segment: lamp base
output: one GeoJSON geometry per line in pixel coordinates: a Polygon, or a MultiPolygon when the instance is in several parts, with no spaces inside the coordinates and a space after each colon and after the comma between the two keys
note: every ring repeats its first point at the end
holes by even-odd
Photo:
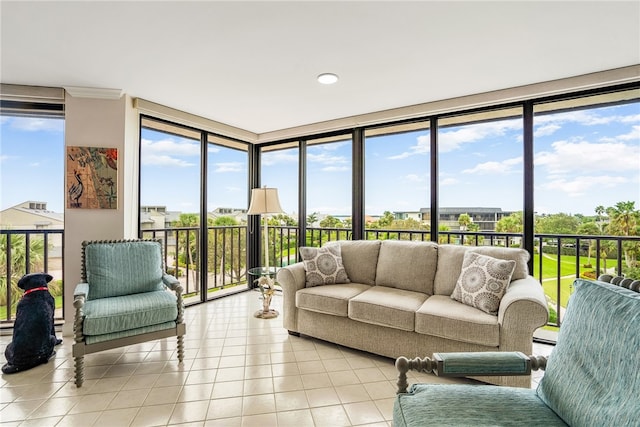
{"type": "Polygon", "coordinates": [[[269,319],[276,318],[279,314],[279,312],[273,309],[269,310],[265,312],[264,310],[259,310],[255,312],[254,317],[259,318],[265,319],[269,319]]]}

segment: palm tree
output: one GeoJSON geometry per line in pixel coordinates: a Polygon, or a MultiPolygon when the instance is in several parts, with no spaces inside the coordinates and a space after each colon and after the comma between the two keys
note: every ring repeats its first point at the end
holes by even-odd
{"type": "MultiPolygon", "coordinates": [[[[639,226],[640,224],[640,211],[635,209],[635,202],[631,201],[619,202],[613,207],[608,208],[607,212],[610,218],[610,223],[608,228],[608,232],[613,235],[626,236],[635,236],[640,234],[639,226]]],[[[625,263],[628,268],[635,268],[638,264],[638,256],[640,253],[640,245],[634,242],[625,242],[623,245],[625,259],[625,263]]]]}
{"type": "Polygon", "coordinates": [[[196,275],[198,267],[196,264],[198,257],[198,231],[196,228],[199,224],[199,216],[196,214],[180,214],[179,219],[172,222],[171,226],[174,228],[189,228],[189,230],[184,230],[176,231],[178,246],[178,252],[175,256],[176,260],[176,272],[180,262],[188,265],[192,272],[194,282],[197,282],[197,277],[196,275]]]}
{"type": "Polygon", "coordinates": [[[595,208],[596,216],[596,222],[599,227],[601,234],[603,230],[603,226],[602,222],[604,218],[604,214],[606,213],[604,206],[600,205],[599,205],[595,208]]]}
{"type": "Polygon", "coordinates": [[[29,238],[29,259],[27,259],[26,240],[26,234],[17,234],[15,235],[4,235],[0,236],[0,306],[7,306],[7,258],[8,248],[7,241],[9,241],[11,257],[9,261],[11,272],[10,282],[11,290],[11,301],[10,301],[12,308],[16,305],[22,294],[21,290],[17,286],[17,282],[27,271],[31,272],[44,270],[44,239],[39,236],[29,238]]]}

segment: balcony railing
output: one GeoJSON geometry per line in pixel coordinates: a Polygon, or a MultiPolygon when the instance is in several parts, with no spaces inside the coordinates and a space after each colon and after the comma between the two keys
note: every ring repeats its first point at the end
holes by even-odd
{"type": "Polygon", "coordinates": [[[53,280],[48,284],[51,293],[54,297],[56,306],[55,319],[62,319],[63,293],[63,239],[64,229],[1,229],[0,234],[0,323],[12,322],[15,317],[15,308],[23,292],[17,286],[18,281],[23,275],[36,272],[45,272],[53,276],[53,280]]]}
{"type": "MultiPolygon", "coordinates": [[[[540,281],[546,293],[551,313],[549,325],[560,326],[564,309],[571,293],[573,280],[579,277],[594,278],[603,273],[622,275],[625,262],[625,248],[630,245],[640,246],[640,237],[535,234],[532,275],[540,281]]],[[[22,293],[15,284],[23,274],[44,270],[55,277],[49,286],[56,297],[57,318],[62,318],[62,306],[63,230],[0,230],[0,322],[10,323],[15,315],[15,306],[22,293]]],[[[208,227],[206,299],[216,296],[215,292],[247,283],[246,258],[247,226],[242,226],[208,227]]],[[[201,301],[201,268],[200,239],[197,226],[143,230],[143,237],[161,239],[164,246],[165,264],[168,272],[176,276],[183,284],[188,301],[201,301]]],[[[519,247],[522,239],[521,234],[513,233],[446,231],[439,233],[439,243],[460,244],[475,246],[492,246],[519,247]]],[[[293,226],[270,226],[270,265],[284,266],[297,262],[298,227],[293,226]]],[[[402,240],[429,241],[431,237],[429,231],[379,229],[365,229],[365,238],[369,240],[402,240]]],[[[306,230],[307,246],[320,246],[330,241],[351,239],[350,229],[310,227],[306,230]]]]}

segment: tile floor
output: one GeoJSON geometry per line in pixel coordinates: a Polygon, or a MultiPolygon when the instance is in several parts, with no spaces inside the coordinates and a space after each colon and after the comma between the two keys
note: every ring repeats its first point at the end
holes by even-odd
{"type": "MultiPolygon", "coordinates": [[[[254,426],[391,426],[396,377],[394,361],[310,338],[290,336],[282,326],[281,318],[266,320],[253,318],[253,313],[260,307],[259,292],[245,292],[186,309],[187,327],[185,361],[179,366],[176,357],[176,339],[172,338],[91,355],[85,356],[85,384],[79,389],[74,386],[70,336],[65,338],[56,355],[49,363],[19,374],[3,376],[0,382],[0,419],[2,426],[102,426],[254,426]]],[[[410,382],[466,382],[462,379],[448,380],[425,374],[410,373],[410,382]]],[[[548,354],[550,346],[534,345],[535,354],[548,354]]],[[[2,351],[12,338],[7,335],[0,337],[2,351]]],[[[276,294],[273,303],[275,309],[281,308],[281,294],[276,294]]],[[[532,382],[534,387],[539,378],[539,373],[532,382]]]]}

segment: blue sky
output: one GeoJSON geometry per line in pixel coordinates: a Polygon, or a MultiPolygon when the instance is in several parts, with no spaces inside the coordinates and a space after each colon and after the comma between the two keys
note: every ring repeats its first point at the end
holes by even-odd
{"type": "MultiPolygon", "coordinates": [[[[620,201],[634,201],[640,209],[640,103],[536,116],[534,134],[535,168],[535,206],[538,213],[563,213],[593,215],[596,205],[611,206],[620,201]]],[[[503,120],[441,129],[439,135],[440,207],[499,207],[505,210],[522,210],[522,133],[520,120],[503,120]]],[[[62,212],[64,195],[63,182],[63,121],[55,120],[2,117],[0,155],[1,209],[29,200],[47,201],[51,210],[62,212]]],[[[378,215],[385,211],[416,211],[429,205],[430,159],[428,130],[367,138],[365,145],[365,205],[367,214],[378,215]]],[[[165,205],[171,210],[197,212],[200,179],[199,142],[144,129],[142,145],[142,204],[165,205]]],[[[310,145],[308,151],[308,212],[337,215],[351,215],[351,147],[349,141],[339,141],[326,144],[310,145]]],[[[247,207],[247,165],[245,152],[211,144],[208,151],[209,175],[209,211],[219,207],[247,207]]],[[[278,188],[282,206],[289,215],[297,212],[298,149],[268,152],[263,159],[263,184],[278,188]]]]}

